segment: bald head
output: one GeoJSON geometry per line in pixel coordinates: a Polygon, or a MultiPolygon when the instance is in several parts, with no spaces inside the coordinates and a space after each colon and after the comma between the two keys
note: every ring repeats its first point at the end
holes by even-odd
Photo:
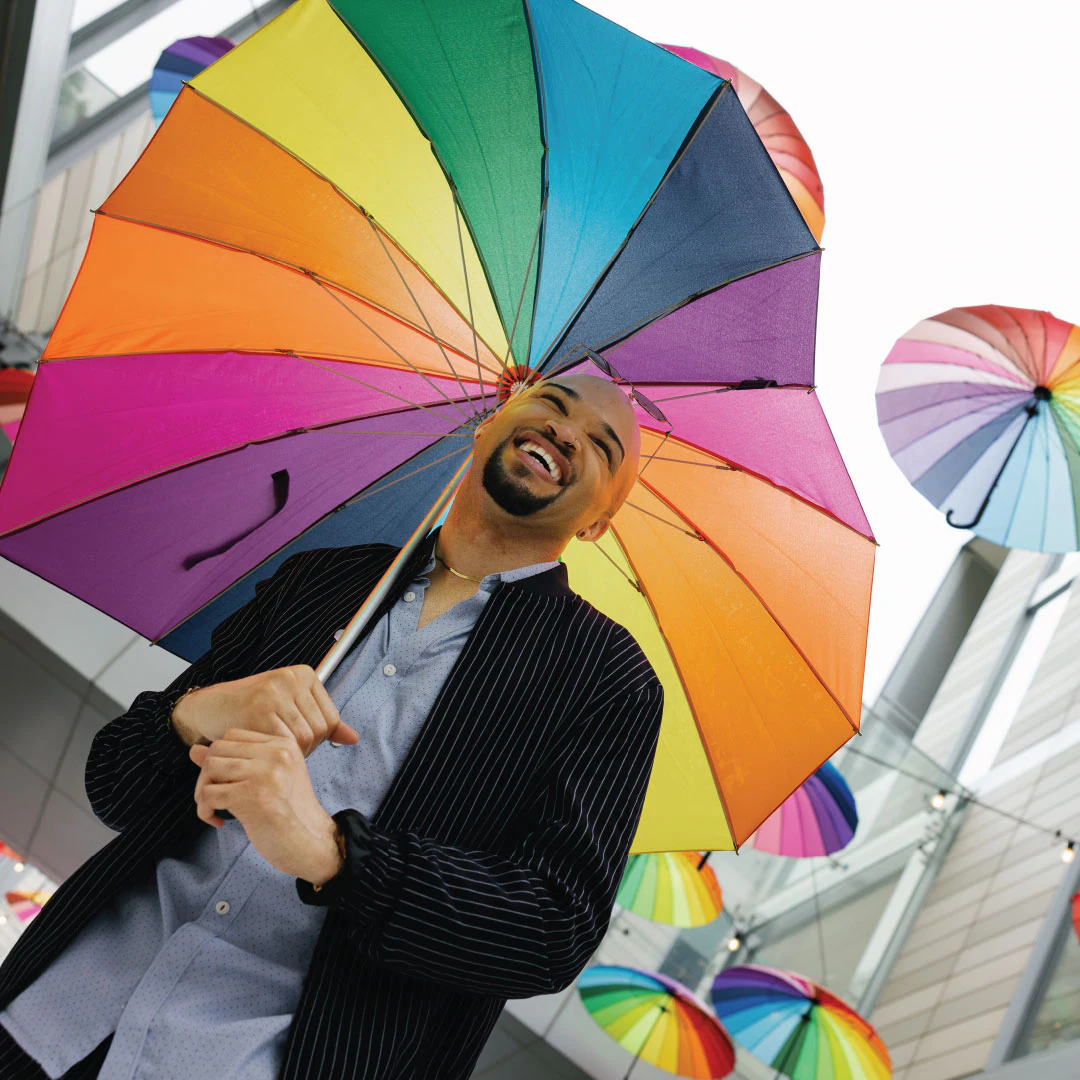
{"type": "Polygon", "coordinates": [[[606,434],[612,439],[618,452],[613,463],[614,480],[612,514],[622,505],[636,480],[640,455],[641,433],[631,402],[625,393],[609,380],[587,374],[575,374],[554,377],[539,384],[537,388],[545,386],[560,388],[575,400],[594,410],[601,424],[607,428],[606,434]]]}

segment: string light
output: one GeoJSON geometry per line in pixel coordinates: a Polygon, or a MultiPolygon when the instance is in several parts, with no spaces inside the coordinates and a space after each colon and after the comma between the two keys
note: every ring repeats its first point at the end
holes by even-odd
{"type": "Polygon", "coordinates": [[[1061,854],[1061,861],[1065,863],[1070,863],[1074,861],[1076,857],[1075,842],[1070,840],[1064,849],[1061,854]]]}
{"type": "Polygon", "coordinates": [[[16,862],[13,868],[15,872],[21,872],[25,869],[25,865],[21,862],[16,862]]]}
{"type": "Polygon", "coordinates": [[[941,810],[945,808],[947,792],[940,788],[930,799],[930,805],[935,810],[941,810]]]}
{"type": "Polygon", "coordinates": [[[733,953],[737,952],[742,946],[742,941],[736,932],[728,941],[727,946],[728,950],[733,953]]]}

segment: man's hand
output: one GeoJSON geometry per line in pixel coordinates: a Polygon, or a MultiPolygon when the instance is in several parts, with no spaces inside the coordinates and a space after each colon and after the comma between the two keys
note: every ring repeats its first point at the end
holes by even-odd
{"type": "Polygon", "coordinates": [[[339,743],[354,744],[360,740],[357,732],[342,721],[330,697],[310,666],[297,665],[260,673],[241,679],[205,687],[187,695],[177,703],[172,715],[173,725],[185,743],[208,745],[221,738],[228,729],[240,729],[272,736],[291,736],[305,758],[328,737],[339,743]]]}
{"type": "Polygon", "coordinates": [[[242,824],[250,842],[270,864],[287,874],[320,885],[337,874],[342,866],[334,835],[335,823],[319,802],[313,788],[303,753],[291,734],[275,735],[232,727],[208,746],[192,745],[188,755],[202,769],[194,790],[198,817],[217,828],[225,822],[213,812],[225,808],[242,824]]]}

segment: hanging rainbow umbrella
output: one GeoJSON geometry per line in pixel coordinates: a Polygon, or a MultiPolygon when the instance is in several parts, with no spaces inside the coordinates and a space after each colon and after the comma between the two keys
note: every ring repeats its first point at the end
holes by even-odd
{"type": "Polygon", "coordinates": [[[16,437],[25,409],[34,380],[34,372],[16,368],[0,368],[0,430],[13,443],[16,437]]]}
{"type": "Polygon", "coordinates": [[[156,124],[160,124],[185,84],[235,46],[230,39],[223,37],[205,37],[197,36],[176,41],[161,53],[155,66],[150,80],[149,95],[153,117],[156,124]]]}
{"type": "Polygon", "coordinates": [[[568,0],[472,0],[440,5],[384,0],[300,0],[186,85],[136,165],[98,211],[87,254],[47,348],[0,496],[0,553],[190,660],[204,653],[211,629],[296,551],[377,541],[404,544],[466,460],[472,427],[500,403],[496,388],[570,370],[607,371],[633,386],[642,423],[645,470],[600,546],[571,542],[564,555],[573,589],[634,633],[666,688],[663,732],[634,850],[733,849],[858,728],[874,541],[812,385],[819,249],[729,84],[568,0]]]}
{"type": "Polygon", "coordinates": [[[1071,898],[1071,919],[1073,927],[1079,941],[1080,939],[1080,890],[1071,898]]]}
{"type": "Polygon", "coordinates": [[[714,1010],[734,1039],[767,1064],[792,1080],[888,1080],[892,1072],[890,1056],[875,1030],[845,1003],[820,985],[794,973],[756,965],[730,967],[715,978],[711,992],[714,1010]]]}
{"type": "Polygon", "coordinates": [[[712,921],[722,910],[721,890],[714,872],[696,852],[668,852],[666,853],[632,855],[628,860],[616,899],[621,907],[648,919],[681,927],[699,926],[712,921]]]}
{"type": "Polygon", "coordinates": [[[36,916],[43,906],[50,898],[52,894],[44,891],[36,891],[27,893],[15,891],[5,893],[5,900],[22,922],[28,922],[36,916]]]}
{"type": "Polygon", "coordinates": [[[828,855],[842,849],[851,841],[858,823],[858,817],[854,797],[842,775],[830,762],[826,762],[768,818],[749,841],[749,846],[758,850],[789,857],[812,857],[828,855]]]}
{"type": "Polygon", "coordinates": [[[0,841],[0,857],[10,859],[19,862],[23,862],[24,858],[3,841],[0,841]]]}
{"type": "Polygon", "coordinates": [[[627,1076],[639,1059],[680,1076],[696,1078],[719,1078],[730,1074],[735,1064],[734,1048],[725,1031],[685,986],[665,976],[625,967],[598,965],[587,968],[578,979],[578,988],[583,1004],[600,1027],[635,1057],[627,1076]]]}
{"type": "Polygon", "coordinates": [[[662,45],[667,50],[724,79],[730,80],[747,114],[815,238],[820,242],[825,224],[823,189],[812,153],[791,117],[760,84],[727,62],[696,49],[682,46],[662,45]]]}
{"type": "Polygon", "coordinates": [[[945,514],[948,523],[1003,546],[1050,552],[1074,551],[1080,548],[1080,329],[1045,312],[990,305],[955,309],[920,322],[896,343],[882,366],[877,392],[878,421],[890,453],[914,487],[945,514]]]}

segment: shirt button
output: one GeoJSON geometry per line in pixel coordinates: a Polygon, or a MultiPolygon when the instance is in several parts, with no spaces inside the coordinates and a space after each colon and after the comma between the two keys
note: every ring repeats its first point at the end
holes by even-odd
{"type": "Polygon", "coordinates": [[[226,901],[223,900],[216,903],[215,908],[218,914],[223,915],[227,914],[230,909],[230,904],[226,901]]]}
{"type": "Polygon", "coordinates": [[[382,668],[384,675],[390,677],[395,675],[397,671],[396,665],[389,663],[382,668]]]}
{"type": "Polygon", "coordinates": [[[410,603],[415,601],[416,597],[416,593],[412,591],[409,591],[405,593],[403,598],[405,602],[410,603]]]}

